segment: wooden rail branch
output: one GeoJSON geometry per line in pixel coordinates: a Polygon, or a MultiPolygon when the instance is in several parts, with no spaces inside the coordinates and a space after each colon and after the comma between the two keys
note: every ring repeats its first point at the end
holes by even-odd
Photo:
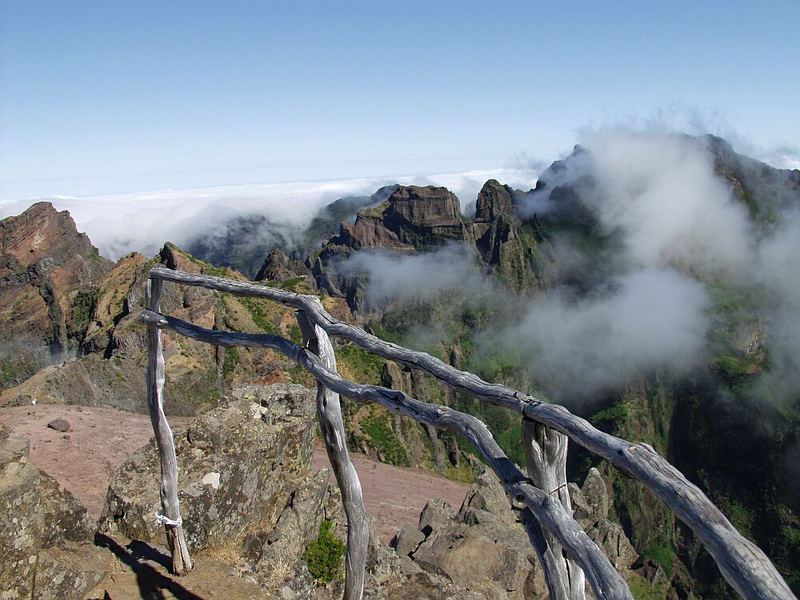
{"type": "Polygon", "coordinates": [[[227,293],[267,298],[302,310],[310,320],[331,335],[343,337],[378,355],[427,372],[456,390],[475,396],[493,404],[518,411],[526,417],[561,432],[574,442],[609,461],[641,482],[674,511],[677,516],[689,526],[714,559],[728,583],[744,598],[756,600],[796,598],[765,554],[740,534],[701,490],[691,483],[667,461],[645,444],[634,444],[596,429],[588,421],[571,413],[564,407],[543,402],[529,395],[505,386],[486,382],[476,375],[459,370],[428,354],[407,349],[382,340],[358,328],[334,318],[314,302],[315,297],[259,285],[188,273],[158,267],[151,270],[151,277],[183,284],[195,285],[227,293]]]}
{"type": "MultiPolygon", "coordinates": [[[[164,525],[169,549],[172,555],[172,568],[174,575],[186,575],[192,570],[193,565],[183,531],[177,492],[177,460],[172,432],[163,409],[163,390],[165,379],[165,367],[161,330],[155,326],[148,324],[147,331],[148,352],[147,387],[147,403],[160,457],[161,473],[160,494],[163,514],[157,515],[158,521],[164,525]]],[[[148,306],[150,310],[159,311],[162,282],[156,279],[150,279],[148,291],[148,306]]]]}
{"type": "MultiPolygon", "coordinates": [[[[549,494],[555,501],[559,502],[567,514],[571,517],[573,513],[567,485],[566,469],[568,438],[562,434],[540,423],[523,418],[523,441],[528,473],[534,485],[549,494]]],[[[551,550],[554,562],[552,569],[559,580],[559,585],[550,593],[553,600],[585,600],[585,577],[583,572],[574,561],[565,556],[557,539],[549,532],[544,532],[544,541],[551,550]]]]}
{"type": "MultiPolygon", "coordinates": [[[[345,587],[343,600],[361,600],[364,588],[366,563],[369,541],[369,529],[360,481],[348,451],[339,395],[325,387],[322,383],[318,383],[317,396],[317,410],[322,435],[328,456],[340,490],[348,527],[347,536],[347,550],[345,564],[345,587]]],[[[313,324],[302,312],[297,312],[297,321],[302,333],[304,346],[310,352],[316,355],[328,370],[336,373],[336,362],[334,350],[329,337],[320,327],[313,324]]]]}
{"type": "Polygon", "coordinates": [[[427,404],[398,391],[377,386],[357,384],[344,379],[327,368],[317,356],[284,338],[275,335],[237,333],[209,330],[181,320],[144,309],[139,317],[145,323],[172,330],[196,340],[224,346],[268,347],[281,353],[309,371],[321,384],[332,391],[360,402],[376,402],[395,412],[440,429],[462,435],[474,445],[497,475],[509,495],[522,500],[544,530],[550,530],[565,550],[584,570],[598,600],[615,599],[632,599],[626,583],[595,543],[591,541],[572,516],[566,513],[560,503],[533,485],[499,447],[484,423],[475,417],[446,407],[427,404]]]}

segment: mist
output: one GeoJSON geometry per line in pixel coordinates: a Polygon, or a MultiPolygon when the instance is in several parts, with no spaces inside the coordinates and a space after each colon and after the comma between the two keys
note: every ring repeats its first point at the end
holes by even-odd
{"type": "MultiPolygon", "coordinates": [[[[474,334],[475,362],[498,352],[518,353],[525,367],[551,398],[574,404],[625,386],[632,378],[658,370],[678,377],[694,369],[708,370],[720,348],[715,346],[711,330],[720,323],[709,287],[721,281],[756,292],[750,309],[766,330],[767,364],[747,392],[754,398],[780,403],[800,394],[800,278],[796,260],[800,255],[800,207],[788,212],[779,209],[768,226],[755,224],[744,202],[734,196],[733,184],[717,174],[707,140],[658,131],[636,132],[625,129],[605,129],[582,134],[579,151],[543,173],[539,188],[525,197],[520,216],[545,215],[565,209],[551,192],[563,184],[578,185],[583,209],[594,219],[606,245],[603,250],[582,244],[570,233],[556,233],[548,240],[553,278],[548,287],[528,300],[509,298],[465,248],[448,247],[429,254],[401,256],[358,253],[345,264],[350,273],[362,272],[368,277],[367,296],[382,303],[432,297],[445,290],[456,289],[493,300],[505,317],[474,334]],[[572,284],[576,281],[591,283],[577,290],[572,284]]],[[[746,352],[747,348],[725,348],[725,352],[746,352]]]]}
{"type": "Polygon", "coordinates": [[[403,302],[411,300],[429,300],[447,290],[458,290],[477,295],[491,295],[496,288],[494,282],[484,274],[479,265],[479,259],[475,250],[464,244],[450,244],[431,252],[415,254],[404,254],[382,251],[364,251],[353,254],[337,268],[345,277],[363,273],[368,277],[367,296],[373,305],[384,306],[391,302],[403,302]]]}
{"type": "Polygon", "coordinates": [[[630,272],[609,284],[606,289],[589,297],[577,298],[568,290],[561,288],[537,296],[530,303],[522,320],[500,331],[482,332],[478,337],[478,347],[484,352],[497,347],[513,348],[522,355],[532,374],[553,399],[569,404],[616,388],[636,375],[654,368],[662,368],[676,374],[686,373],[703,355],[710,322],[708,315],[710,300],[703,285],[671,269],[650,267],[630,272]]]}

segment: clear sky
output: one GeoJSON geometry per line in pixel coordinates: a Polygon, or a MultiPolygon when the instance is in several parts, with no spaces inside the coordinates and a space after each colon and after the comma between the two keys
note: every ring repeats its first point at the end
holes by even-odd
{"type": "Polygon", "coordinates": [[[580,128],[661,118],[726,134],[734,133],[763,152],[800,146],[799,0],[763,2],[633,2],[392,2],[96,1],[0,0],[0,199],[109,193],[172,187],[452,171],[506,166],[525,157],[549,162],[572,147],[580,128]]]}

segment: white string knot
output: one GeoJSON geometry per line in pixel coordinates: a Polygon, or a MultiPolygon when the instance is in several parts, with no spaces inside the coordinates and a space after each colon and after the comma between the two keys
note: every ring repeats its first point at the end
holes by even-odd
{"type": "Polygon", "coordinates": [[[171,519],[163,514],[157,513],[156,512],[155,517],[157,525],[161,525],[177,527],[182,526],[182,519],[179,515],[176,520],[171,519]]]}

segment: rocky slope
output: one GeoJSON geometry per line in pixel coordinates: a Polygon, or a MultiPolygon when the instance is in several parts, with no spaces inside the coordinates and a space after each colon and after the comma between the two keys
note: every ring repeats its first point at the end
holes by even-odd
{"type": "Polygon", "coordinates": [[[0,331],[0,389],[19,383],[42,367],[74,356],[83,341],[84,332],[90,321],[100,282],[111,268],[111,262],[101,257],[86,235],[79,233],[68,211],[58,212],[51,204],[42,202],[33,205],[21,215],[0,221],[0,313],[2,320],[0,331]]]}
{"type": "MultiPolygon", "coordinates": [[[[30,404],[34,398],[40,402],[108,406],[144,413],[145,328],[138,323],[138,311],[144,306],[147,272],[156,264],[198,273],[207,273],[245,280],[237,271],[220,269],[198,260],[171,244],[166,244],[157,258],[150,259],[135,253],[124,257],[98,277],[78,338],[81,342],[73,357],[61,364],[42,371],[1,393],[0,404],[30,404]]],[[[303,381],[308,379],[291,364],[269,351],[242,348],[223,350],[166,333],[164,337],[167,369],[167,409],[171,414],[186,415],[196,414],[215,405],[227,387],[244,380],[271,382],[303,381]]],[[[299,332],[292,312],[275,304],[253,299],[242,299],[192,287],[167,285],[163,296],[162,309],[175,316],[209,327],[223,327],[238,331],[279,333],[299,340],[299,332]]],[[[343,302],[330,299],[326,305],[337,314],[346,309],[343,302]]],[[[14,302],[16,291],[0,290],[0,302],[14,302]]],[[[304,290],[302,280],[288,283],[304,290]]],[[[58,324],[42,316],[49,328],[58,324]]],[[[0,314],[10,322],[12,316],[6,312],[0,314]]]]}

